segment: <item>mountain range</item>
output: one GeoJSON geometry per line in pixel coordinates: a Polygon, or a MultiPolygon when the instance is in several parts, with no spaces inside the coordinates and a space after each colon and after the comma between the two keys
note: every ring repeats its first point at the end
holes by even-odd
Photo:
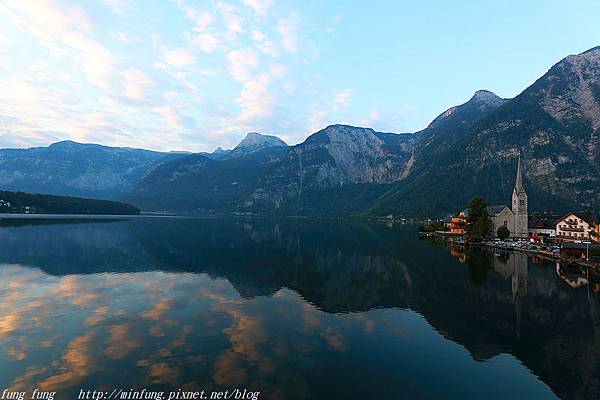
{"type": "Polygon", "coordinates": [[[600,202],[600,46],[579,54],[566,57],[515,98],[505,99],[481,89],[466,103],[449,109],[435,118],[427,128],[415,133],[381,133],[368,128],[333,125],[313,134],[300,144],[289,146],[277,137],[251,133],[232,150],[217,149],[214,153],[176,154],[63,142],[44,148],[0,150],[0,189],[18,190],[125,200],[145,210],[211,214],[246,213],[300,215],[367,215],[434,216],[463,209],[471,196],[482,195],[491,203],[509,203],[518,157],[524,160],[526,185],[532,210],[564,211],[570,208],[598,208],[600,202]]]}
{"type": "Polygon", "coordinates": [[[162,162],[175,159],[184,155],[180,153],[167,153],[131,148],[108,147],[96,144],[84,144],[71,141],[61,141],[46,147],[39,147],[24,149],[0,149],[0,188],[4,190],[86,197],[101,199],[115,199],[129,191],[147,174],[162,162]]]}

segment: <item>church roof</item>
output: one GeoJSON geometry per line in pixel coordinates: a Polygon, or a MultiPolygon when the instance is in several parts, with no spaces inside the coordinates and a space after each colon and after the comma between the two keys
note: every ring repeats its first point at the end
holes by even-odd
{"type": "Polygon", "coordinates": [[[505,205],[493,205],[491,206],[487,206],[486,209],[488,216],[494,216],[500,213],[504,208],[509,208],[505,205]]]}

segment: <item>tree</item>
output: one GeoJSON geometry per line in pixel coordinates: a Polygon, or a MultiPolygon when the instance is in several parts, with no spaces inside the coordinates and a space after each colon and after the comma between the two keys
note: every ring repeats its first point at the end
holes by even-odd
{"type": "Polygon", "coordinates": [[[420,226],[419,229],[422,232],[446,231],[447,229],[443,221],[429,221],[425,224],[420,226]]]}
{"type": "Polygon", "coordinates": [[[487,205],[485,199],[479,196],[475,196],[469,201],[468,208],[467,224],[465,228],[468,235],[473,237],[488,238],[492,236],[493,224],[486,210],[487,205]]]}
{"type": "Polygon", "coordinates": [[[503,225],[499,227],[497,231],[497,237],[503,240],[507,239],[510,235],[510,231],[509,230],[506,226],[503,225]]]}

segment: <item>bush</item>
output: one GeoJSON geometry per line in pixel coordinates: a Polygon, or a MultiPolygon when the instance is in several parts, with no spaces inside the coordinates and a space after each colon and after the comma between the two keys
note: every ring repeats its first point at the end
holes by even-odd
{"type": "Polygon", "coordinates": [[[505,226],[503,225],[499,227],[497,231],[497,237],[501,239],[502,240],[506,240],[509,236],[510,238],[510,232],[508,228],[505,226]]]}

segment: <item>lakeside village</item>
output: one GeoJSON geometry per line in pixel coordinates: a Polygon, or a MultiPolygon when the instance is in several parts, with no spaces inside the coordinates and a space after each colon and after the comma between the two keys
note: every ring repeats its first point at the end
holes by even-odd
{"type": "Polygon", "coordinates": [[[521,162],[519,157],[515,184],[512,194],[512,208],[505,205],[487,205],[482,197],[472,197],[467,209],[456,215],[450,215],[442,220],[428,220],[420,228],[420,237],[429,237],[447,240],[455,250],[469,246],[481,246],[493,248],[497,251],[506,251],[510,250],[526,252],[545,258],[560,259],[586,266],[600,268],[600,225],[598,216],[592,212],[571,212],[564,215],[557,215],[548,213],[528,215],[528,201],[523,182],[521,162]]]}
{"type": "Polygon", "coordinates": [[[13,213],[32,214],[36,212],[36,208],[32,206],[29,206],[15,207],[11,202],[0,199],[0,213],[13,213]]]}

